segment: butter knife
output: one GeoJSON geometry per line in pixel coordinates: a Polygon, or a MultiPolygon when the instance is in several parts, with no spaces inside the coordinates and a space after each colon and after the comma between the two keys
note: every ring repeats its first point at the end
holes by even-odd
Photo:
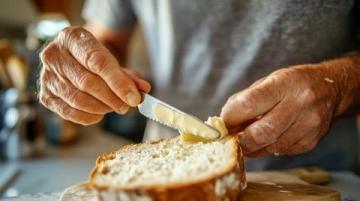
{"type": "Polygon", "coordinates": [[[216,139],[220,137],[219,131],[210,126],[206,124],[198,118],[192,115],[186,113],[148,94],[143,93],[143,99],[142,103],[138,105],[139,112],[148,118],[167,126],[176,129],[180,131],[180,133],[185,133],[189,134],[206,139],[211,140],[216,139]]]}

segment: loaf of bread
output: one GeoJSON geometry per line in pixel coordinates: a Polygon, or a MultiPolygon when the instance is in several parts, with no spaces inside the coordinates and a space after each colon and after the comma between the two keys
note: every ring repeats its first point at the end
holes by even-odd
{"type": "Polygon", "coordinates": [[[97,160],[89,181],[90,188],[97,191],[99,200],[108,201],[151,201],[195,201],[199,200],[206,201],[218,201],[222,200],[235,201],[239,194],[246,186],[243,156],[239,144],[238,137],[229,135],[219,140],[208,142],[197,142],[195,143],[182,141],[179,137],[153,142],[125,146],[114,152],[100,156],[97,160]]]}

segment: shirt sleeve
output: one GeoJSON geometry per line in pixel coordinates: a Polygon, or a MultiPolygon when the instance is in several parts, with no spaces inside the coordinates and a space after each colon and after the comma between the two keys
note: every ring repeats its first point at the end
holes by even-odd
{"type": "Polygon", "coordinates": [[[85,20],[95,22],[105,26],[109,28],[116,29],[132,28],[135,25],[137,20],[133,8],[131,4],[131,0],[86,0],[82,11],[82,15],[85,20]]]}

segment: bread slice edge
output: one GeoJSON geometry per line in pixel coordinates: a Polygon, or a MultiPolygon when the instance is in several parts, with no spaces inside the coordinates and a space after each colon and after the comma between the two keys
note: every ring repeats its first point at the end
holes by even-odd
{"type": "MultiPolygon", "coordinates": [[[[95,166],[90,175],[89,187],[98,191],[100,197],[109,196],[109,195],[118,197],[122,195],[126,196],[133,195],[133,196],[146,195],[156,199],[150,199],[153,200],[164,200],[156,198],[170,196],[168,200],[182,200],[177,197],[186,197],[186,195],[193,197],[196,195],[203,194],[200,196],[209,196],[215,198],[209,200],[218,200],[219,197],[226,197],[233,201],[240,191],[246,188],[245,170],[242,151],[239,145],[239,140],[237,136],[228,136],[232,138],[232,146],[233,153],[232,153],[234,160],[230,163],[222,170],[207,177],[187,182],[181,182],[169,184],[158,184],[133,187],[129,188],[125,186],[120,186],[98,185],[95,181],[95,175],[99,172],[99,168],[106,160],[113,159],[116,155],[116,151],[101,155],[97,158],[95,166]]],[[[138,146],[139,149],[149,143],[153,144],[162,142],[163,140],[148,142],[140,144],[125,145],[117,151],[131,147],[138,146]]],[[[166,139],[170,141],[174,139],[166,139]]]]}

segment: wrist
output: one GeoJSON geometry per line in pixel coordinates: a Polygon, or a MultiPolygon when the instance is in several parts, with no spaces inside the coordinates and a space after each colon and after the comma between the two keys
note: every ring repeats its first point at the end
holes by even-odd
{"type": "Polygon", "coordinates": [[[334,109],[334,117],[342,116],[347,114],[356,113],[357,109],[359,109],[360,101],[360,53],[353,53],[337,59],[336,59],[323,62],[318,65],[321,65],[320,69],[324,75],[324,81],[326,81],[330,84],[331,83],[330,87],[333,87],[335,97],[336,95],[337,102],[334,109]]]}

